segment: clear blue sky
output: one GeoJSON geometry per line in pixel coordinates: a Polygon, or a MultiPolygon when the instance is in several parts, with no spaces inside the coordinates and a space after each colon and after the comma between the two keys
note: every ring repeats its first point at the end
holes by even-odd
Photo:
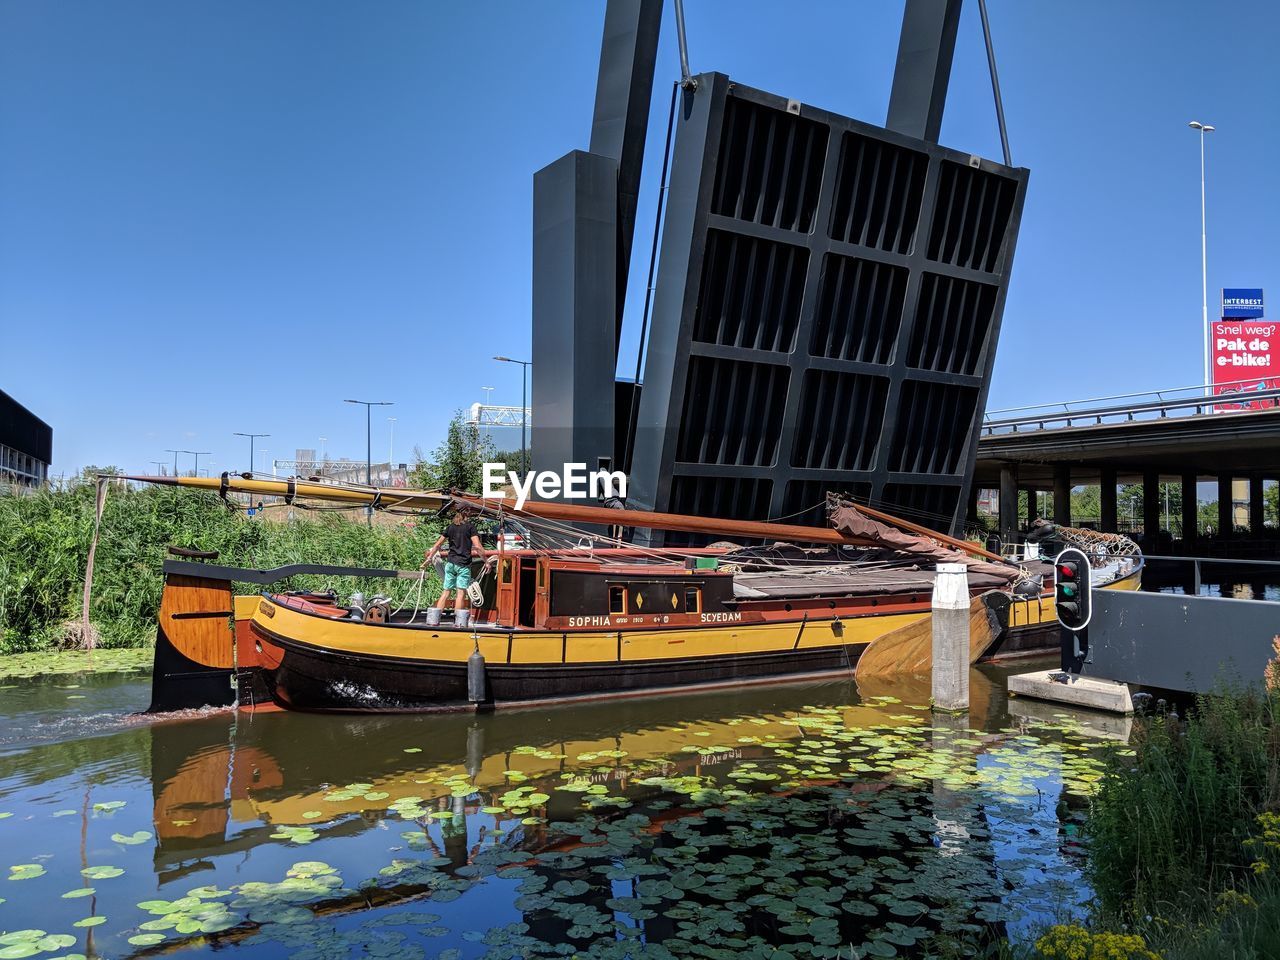
{"type": "MultiPolygon", "coordinates": [[[[138,471],[173,446],[213,451],[214,470],[244,468],[248,452],[233,430],[268,432],[270,456],[287,456],[327,435],[329,452],[363,459],[365,419],[343,397],[396,400],[396,460],[437,443],[448,417],[495,385],[494,402],[519,403],[519,369],[488,357],[529,354],[531,174],[588,138],[604,2],[352,2],[229,0],[1,0],[0,38],[0,386],[55,426],[55,472],[111,462],[138,471]]],[[[1216,286],[1264,286],[1278,299],[1280,113],[1275,108],[1280,6],[1270,3],[990,1],[1015,163],[1033,170],[991,397],[991,407],[1198,382],[1201,366],[1198,155],[1190,118],[1216,124],[1209,143],[1209,283],[1212,314],[1216,286]],[[1060,329],[1079,347],[1067,356],[1053,350],[1060,329]]],[[[884,122],[901,4],[686,0],[692,66],[872,122],[884,122]]],[[[975,3],[966,4],[942,142],[995,159],[1000,152],[975,3]]],[[[652,217],[666,101],[678,65],[669,9],[654,96],[643,216],[652,217]]],[[[374,423],[375,458],[387,455],[386,420],[374,423]]],[[[643,275],[648,242],[639,240],[635,270],[643,275]]]]}

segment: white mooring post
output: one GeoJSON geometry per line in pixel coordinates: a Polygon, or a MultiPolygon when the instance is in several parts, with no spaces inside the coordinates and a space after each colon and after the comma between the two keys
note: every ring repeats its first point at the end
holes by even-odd
{"type": "Polygon", "coordinates": [[[969,612],[970,604],[966,565],[959,563],[937,564],[932,599],[932,705],[934,709],[949,712],[967,711],[969,706],[969,612]]]}

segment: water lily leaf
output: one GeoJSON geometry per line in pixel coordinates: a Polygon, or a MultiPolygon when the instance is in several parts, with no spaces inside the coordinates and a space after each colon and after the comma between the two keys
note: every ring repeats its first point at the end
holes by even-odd
{"type": "Polygon", "coordinates": [[[92,806],[95,812],[104,812],[109,813],[126,806],[126,801],[105,801],[96,803],[92,806]]]}
{"type": "Polygon", "coordinates": [[[314,819],[322,817],[323,815],[322,811],[313,811],[306,811],[301,815],[306,819],[314,819]]]}
{"type": "Polygon", "coordinates": [[[75,945],[77,938],[68,934],[52,934],[41,938],[36,944],[40,950],[48,952],[61,949],[75,945]]]}
{"type": "Polygon", "coordinates": [[[9,880],[22,880],[31,879],[42,876],[46,873],[44,867],[38,864],[21,864],[9,866],[10,873],[9,880]]]}
{"type": "Polygon", "coordinates": [[[20,960],[23,958],[30,957],[42,951],[34,942],[24,942],[0,948],[0,960],[20,960]]]}
{"type": "Polygon", "coordinates": [[[148,946],[157,944],[163,942],[166,938],[163,934],[157,933],[145,933],[129,937],[127,942],[132,945],[139,946],[148,946]]]}
{"type": "Polygon", "coordinates": [[[107,918],[104,916],[91,916],[75,922],[72,925],[79,928],[85,928],[94,927],[106,922],[107,918]]]}
{"type": "Polygon", "coordinates": [[[93,866],[80,870],[81,874],[88,879],[93,880],[97,880],[108,879],[120,876],[125,873],[124,869],[113,866],[101,865],[103,866],[93,866]]]}
{"type": "Polygon", "coordinates": [[[422,752],[422,748],[416,747],[411,747],[409,748],[405,748],[403,752],[412,754],[422,752]]]}
{"type": "Polygon", "coordinates": [[[93,895],[97,890],[93,887],[82,887],[67,892],[61,895],[63,899],[71,899],[84,897],[93,895]]]}
{"type": "Polygon", "coordinates": [[[152,833],[140,830],[129,835],[125,835],[117,832],[112,834],[111,838],[114,842],[127,845],[134,845],[141,844],[152,838],[152,833]]]}
{"type": "Polygon", "coordinates": [[[7,933],[0,937],[0,945],[6,946],[37,941],[46,935],[46,931],[35,929],[25,929],[7,933]]]}
{"type": "Polygon", "coordinates": [[[62,809],[52,813],[51,816],[56,817],[74,816],[80,812],[74,809],[62,809]]]}

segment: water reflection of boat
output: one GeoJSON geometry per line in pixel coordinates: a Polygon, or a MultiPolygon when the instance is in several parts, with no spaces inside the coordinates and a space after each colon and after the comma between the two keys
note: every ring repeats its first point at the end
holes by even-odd
{"type": "MultiPolygon", "coordinates": [[[[828,499],[829,528],[746,522],[548,503],[513,504],[464,496],[224,477],[220,479],[181,478],[167,482],[262,494],[279,493],[418,511],[427,506],[462,506],[503,522],[514,514],[538,541],[522,550],[494,550],[481,581],[483,597],[470,624],[427,626],[414,611],[392,610],[388,602],[360,597],[342,604],[334,594],[276,592],[231,601],[231,581],[266,583],[293,572],[357,573],[351,569],[308,567],[253,572],[186,561],[169,561],[157,645],[154,710],[173,709],[231,694],[217,686],[237,670],[244,700],[269,699],[282,706],[313,711],[425,711],[458,710],[763,682],[852,671],[873,644],[879,669],[928,669],[931,590],[935,564],[952,561],[967,566],[971,599],[971,659],[1045,647],[1056,637],[1051,591],[1053,565],[1037,558],[1010,562],[976,546],[833,496],[828,499]],[[566,526],[570,522],[620,525],[767,542],[758,546],[723,544],[701,549],[640,547],[566,526]]],[[[1113,586],[1135,588],[1141,573],[1140,555],[1112,556],[1113,586]]]]}
{"type": "MultiPolygon", "coordinates": [[[[361,833],[394,816],[387,804],[411,793],[433,806],[455,800],[443,781],[461,773],[474,794],[457,813],[465,818],[511,786],[510,770],[551,797],[546,814],[568,816],[581,795],[554,790],[567,770],[591,768],[584,776],[616,790],[629,789],[638,763],[664,775],[701,775],[712,766],[755,760],[760,748],[739,739],[797,741],[807,734],[793,719],[814,708],[838,707],[841,721],[850,729],[902,723],[890,718],[908,709],[895,703],[927,703],[928,680],[895,677],[854,687],[849,681],[777,685],[744,693],[721,691],[633,701],[599,702],[545,711],[532,721],[528,714],[498,713],[481,719],[458,714],[433,717],[429,734],[409,718],[392,715],[312,717],[302,732],[298,719],[287,714],[259,714],[248,720],[224,713],[188,721],[156,723],[149,728],[156,871],[164,880],[198,869],[209,859],[256,846],[278,827],[314,825],[319,819],[305,814],[322,811],[324,835],[361,833]],[[365,791],[335,800],[334,793],[348,783],[366,784],[365,791]],[[725,747],[706,756],[683,750],[689,745],[725,747]]],[[[1000,676],[976,669],[971,678],[971,723],[980,729],[1000,726],[1006,704],[1000,676]]]]}

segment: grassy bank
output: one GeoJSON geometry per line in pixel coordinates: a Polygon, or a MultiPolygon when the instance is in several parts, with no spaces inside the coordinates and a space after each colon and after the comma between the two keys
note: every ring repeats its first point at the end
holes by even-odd
{"type": "MultiPolygon", "coordinates": [[[[223,564],[264,568],[299,562],[317,562],[383,568],[417,569],[436,531],[407,517],[403,525],[369,527],[348,517],[322,513],[300,513],[296,519],[251,519],[230,510],[216,496],[149,486],[138,490],[112,489],[108,497],[96,557],[91,618],[103,646],[136,646],[151,643],[162,584],[160,570],[169,544],[218,551],[223,564]]],[[[74,622],[80,617],[84,571],[94,524],[94,488],[89,484],[67,491],[47,491],[25,496],[0,496],[0,653],[45,649],[79,641],[74,622]]],[[[298,578],[298,585],[386,593],[392,586],[401,596],[413,585],[413,581],[332,581],[322,578],[298,578]]]]}
{"type": "Polygon", "coordinates": [[[1249,960],[1280,957],[1280,733],[1280,691],[1201,696],[1183,718],[1167,713],[1137,720],[1130,749],[1115,750],[1090,810],[1088,877],[1098,897],[1095,913],[1088,924],[1053,927],[1023,957],[1081,960],[1207,960],[1226,957],[1249,960]]]}

